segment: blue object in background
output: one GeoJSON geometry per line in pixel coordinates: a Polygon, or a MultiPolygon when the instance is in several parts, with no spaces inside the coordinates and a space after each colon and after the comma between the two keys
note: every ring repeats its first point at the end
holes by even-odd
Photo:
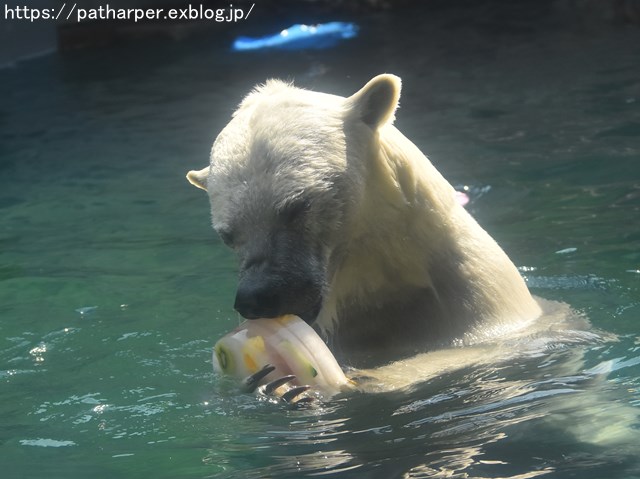
{"type": "Polygon", "coordinates": [[[356,37],[358,30],[357,24],[345,22],[330,22],[328,23],[312,25],[296,24],[276,34],[258,38],[244,37],[238,37],[234,42],[232,49],[236,51],[253,50],[267,48],[297,50],[306,49],[322,49],[332,47],[342,40],[356,37]]]}

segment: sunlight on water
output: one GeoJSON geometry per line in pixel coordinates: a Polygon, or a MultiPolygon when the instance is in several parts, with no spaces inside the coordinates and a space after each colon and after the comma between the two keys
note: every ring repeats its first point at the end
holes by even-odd
{"type": "Polygon", "coordinates": [[[360,37],[330,51],[242,55],[230,52],[218,37],[144,43],[43,57],[0,70],[3,99],[0,111],[0,457],[4,477],[100,478],[131,477],[297,478],[301,477],[380,478],[627,478],[640,477],[640,329],[639,179],[640,32],[636,27],[603,25],[590,32],[568,20],[555,24],[536,2],[525,2],[503,17],[489,6],[445,7],[422,14],[401,12],[360,16],[360,37]],[[510,346],[523,354],[445,372],[407,389],[377,394],[353,393],[303,411],[237,393],[236,385],[212,375],[211,344],[240,322],[232,309],[236,281],[235,260],[210,230],[207,199],[183,180],[187,170],[206,165],[212,140],[244,93],[269,76],[294,79],[302,86],[345,95],[382,70],[402,75],[404,86],[397,124],[454,184],[467,185],[470,211],[508,251],[537,297],[566,302],[592,322],[594,333],[532,337],[510,346]]]}

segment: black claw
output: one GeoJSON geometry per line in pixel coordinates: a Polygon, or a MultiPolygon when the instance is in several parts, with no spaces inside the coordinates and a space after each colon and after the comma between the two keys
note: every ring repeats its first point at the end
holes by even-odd
{"type": "Polygon", "coordinates": [[[253,392],[257,387],[260,381],[270,373],[276,369],[274,366],[267,364],[260,370],[245,379],[243,389],[246,392],[253,392]]]}
{"type": "Polygon", "coordinates": [[[267,395],[271,395],[275,389],[295,379],[295,376],[291,375],[287,375],[270,382],[265,387],[263,392],[267,395]]]}
{"type": "Polygon", "coordinates": [[[292,402],[293,399],[303,393],[310,389],[310,386],[300,386],[292,388],[286,392],[282,395],[282,399],[287,403],[292,402]]]}
{"type": "MultiPolygon", "coordinates": [[[[260,387],[259,392],[267,396],[276,396],[290,407],[294,408],[303,407],[315,401],[314,396],[302,395],[312,387],[306,385],[294,387],[288,384],[296,379],[296,375],[286,375],[269,382],[265,385],[260,387]],[[284,393],[276,392],[277,389],[286,384],[288,389],[284,393]]],[[[260,370],[246,378],[243,385],[243,391],[249,393],[255,391],[260,383],[265,377],[276,369],[273,365],[267,364],[260,370]]]]}
{"type": "Polygon", "coordinates": [[[310,404],[311,403],[313,403],[317,400],[312,396],[304,396],[292,403],[293,406],[298,407],[310,404]]]}

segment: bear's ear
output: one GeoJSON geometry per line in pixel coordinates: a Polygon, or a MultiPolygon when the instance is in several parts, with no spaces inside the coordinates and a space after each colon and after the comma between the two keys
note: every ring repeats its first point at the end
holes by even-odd
{"type": "Polygon", "coordinates": [[[206,191],[207,189],[207,181],[209,173],[210,167],[206,167],[203,169],[198,171],[194,170],[189,171],[186,177],[191,184],[206,191]]]}
{"type": "Polygon", "coordinates": [[[373,78],[362,88],[357,92],[347,99],[350,111],[354,112],[362,121],[373,129],[375,129],[393,120],[395,111],[399,102],[401,86],[401,81],[399,77],[391,74],[382,74],[373,78]]]}

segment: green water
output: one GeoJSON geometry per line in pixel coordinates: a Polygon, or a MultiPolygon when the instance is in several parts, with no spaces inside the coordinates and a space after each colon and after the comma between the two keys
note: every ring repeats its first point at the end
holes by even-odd
{"type": "MultiPolygon", "coordinates": [[[[361,23],[361,37],[330,51],[240,55],[228,52],[227,35],[201,36],[177,42],[165,40],[38,58],[0,70],[0,387],[0,466],[4,478],[305,477],[321,473],[350,478],[429,477],[544,477],[617,478],[640,477],[637,442],[600,447],[571,437],[561,414],[550,413],[553,400],[587,404],[593,387],[601,401],[595,415],[615,413],[637,434],[640,393],[640,30],[634,26],[585,25],[550,17],[550,12],[534,5],[502,15],[488,7],[363,15],[351,18],[361,23]],[[442,376],[404,392],[339,398],[315,410],[293,411],[240,394],[212,374],[210,345],[239,321],[232,309],[235,286],[235,260],[209,229],[207,197],[184,180],[186,170],[205,166],[211,143],[245,92],[269,76],[293,79],[302,86],[347,95],[382,70],[397,73],[405,82],[397,124],[453,183],[489,190],[470,205],[470,210],[507,250],[539,296],[564,301],[586,314],[596,327],[619,335],[619,341],[581,345],[579,351],[567,345],[496,367],[469,368],[442,376]],[[575,375],[559,375],[557,367],[584,353],[584,363],[575,375]],[[587,371],[607,365],[615,370],[595,386],[587,371]]],[[[255,31],[287,26],[273,22],[250,26],[255,31]]],[[[572,421],[595,421],[588,415],[572,421]]]]}

